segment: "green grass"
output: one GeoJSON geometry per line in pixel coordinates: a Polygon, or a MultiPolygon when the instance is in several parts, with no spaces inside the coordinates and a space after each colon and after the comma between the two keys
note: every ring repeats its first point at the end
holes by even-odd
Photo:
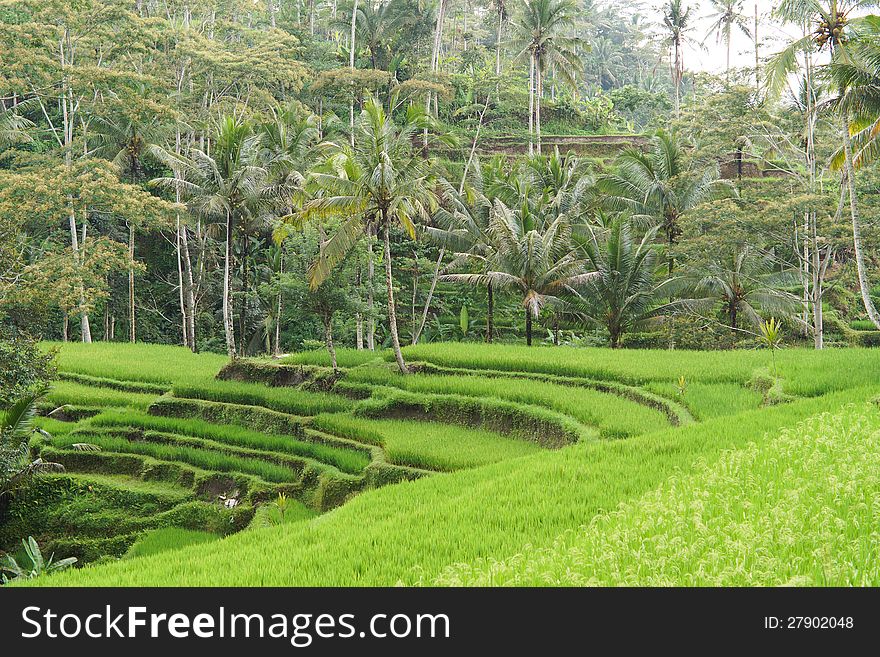
{"type": "Polygon", "coordinates": [[[126,392],[65,381],[55,381],[45,399],[52,404],[58,406],[69,404],[77,406],[100,407],[125,407],[135,409],[146,410],[157,396],[152,394],[134,393],[126,392]]]}
{"type": "Polygon", "coordinates": [[[166,556],[169,551],[192,545],[200,545],[220,539],[218,535],[209,532],[172,527],[167,527],[149,531],[135,541],[127,551],[123,558],[128,559],[162,553],[166,556]]]}
{"type": "MultiPolygon", "coordinates": [[[[359,350],[348,348],[336,348],[337,366],[344,368],[354,367],[375,360],[383,358],[384,351],[359,350]]],[[[311,350],[288,355],[280,360],[280,364],[309,365],[314,365],[327,367],[331,366],[329,354],[326,350],[311,350]]]]}
{"type": "Polygon", "coordinates": [[[450,471],[480,466],[534,453],[542,450],[534,443],[507,437],[495,432],[430,422],[368,419],[344,414],[328,414],[315,417],[314,425],[329,433],[384,447],[388,461],[392,463],[442,471],[450,471]]]}
{"type": "Polygon", "coordinates": [[[286,483],[298,481],[300,475],[294,470],[262,459],[232,455],[206,449],[181,445],[142,441],[131,441],[118,436],[99,434],[79,433],[75,435],[54,437],[52,441],[53,446],[63,449],[70,449],[74,443],[81,443],[85,442],[98,445],[103,451],[138,454],[165,461],[186,463],[206,470],[220,472],[239,472],[256,475],[267,481],[277,483],[286,483]]]}
{"type": "Polygon", "coordinates": [[[746,586],[875,586],[880,584],[880,563],[876,558],[880,540],[875,530],[880,519],[875,493],[880,487],[880,418],[876,408],[862,405],[821,415],[781,431],[778,436],[724,454],[719,461],[699,469],[694,475],[669,478],[662,486],[608,514],[600,515],[580,530],[564,533],[549,548],[527,548],[506,561],[448,568],[436,582],[451,585],[535,585],[746,586]]]}
{"type": "Polygon", "coordinates": [[[34,423],[36,426],[53,435],[65,435],[77,427],[75,423],[62,421],[49,417],[41,416],[34,417],[34,423]]]}
{"type": "Polygon", "coordinates": [[[345,410],[351,406],[351,401],[331,393],[309,392],[287,387],[272,388],[262,384],[233,381],[210,380],[195,385],[175,384],[173,391],[175,396],[221,402],[260,406],[290,414],[308,416],[324,412],[335,412],[345,410]]]}
{"type": "Polygon", "coordinates": [[[653,382],[646,385],[645,389],[656,393],[683,404],[691,411],[696,419],[701,420],[728,415],[734,415],[745,410],[759,408],[763,401],[762,393],[750,387],[733,383],[703,383],[699,382],[687,383],[683,396],[679,394],[679,387],[677,383],[659,382],[653,382]]]}
{"type": "Polygon", "coordinates": [[[194,354],[183,347],[140,343],[134,344],[125,343],[97,342],[89,344],[77,343],[45,342],[41,345],[46,349],[56,349],[59,371],[72,372],[121,381],[136,381],[152,383],[174,383],[184,381],[208,380],[214,377],[221,367],[228,362],[228,356],[210,353],[194,354]]]}
{"type": "Polygon", "coordinates": [[[156,556],[73,572],[33,582],[48,585],[386,585],[434,581],[450,564],[509,558],[521,551],[524,545],[546,546],[568,529],[589,524],[597,514],[615,511],[621,503],[634,500],[662,485],[670,477],[684,475],[703,465],[718,461],[723,451],[766,442],[768,436],[818,413],[839,408],[851,400],[864,400],[876,394],[875,386],[738,414],[735,421],[725,417],[617,441],[595,441],[447,475],[429,477],[363,493],[326,516],[299,525],[293,537],[281,526],[237,534],[216,543],[181,550],[173,561],[156,556]]]}
{"type": "MultiPolygon", "coordinates": [[[[756,370],[770,367],[770,354],[765,350],[747,350],[706,352],[675,350],[618,350],[594,348],[534,347],[503,345],[482,345],[463,343],[432,343],[408,347],[404,351],[409,359],[429,362],[448,367],[536,372],[596,379],[614,380],[632,384],[642,384],[653,381],[676,382],[681,375],[690,383],[747,383],[756,370]]],[[[784,347],[777,355],[779,372],[786,393],[801,396],[818,396],[832,391],[872,384],[880,380],[880,354],[877,350],[858,348],[816,350],[784,347]]]]}
{"type": "Polygon", "coordinates": [[[292,454],[309,458],[334,466],[343,471],[356,474],[361,472],[370,462],[369,456],[361,451],[345,449],[319,443],[304,441],[288,436],[266,434],[249,430],[239,426],[214,424],[198,419],[188,419],[149,415],[144,413],[120,411],[106,411],[80,424],[84,427],[130,427],[197,437],[246,448],[292,454]]]}
{"type": "Polygon", "coordinates": [[[659,411],[618,396],[588,388],[563,385],[521,378],[415,374],[403,376],[385,368],[366,367],[352,370],[346,380],[379,385],[389,385],[413,392],[441,394],[455,394],[473,397],[487,397],[546,407],[569,416],[586,425],[597,427],[603,437],[624,437],[661,429],[670,426],[666,416],[659,411]]]}

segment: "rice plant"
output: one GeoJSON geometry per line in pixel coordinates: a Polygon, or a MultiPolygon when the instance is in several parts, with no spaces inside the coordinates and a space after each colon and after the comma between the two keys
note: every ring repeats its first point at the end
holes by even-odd
{"type": "Polygon", "coordinates": [[[344,414],[317,415],[314,425],[328,432],[360,441],[383,446],[389,462],[434,470],[451,471],[483,465],[542,451],[535,443],[506,437],[495,432],[430,422],[367,419],[344,414]]]}
{"type": "Polygon", "coordinates": [[[359,473],[370,463],[370,457],[365,452],[341,448],[319,443],[301,440],[288,436],[266,434],[249,430],[239,426],[214,424],[197,419],[187,419],[150,415],[143,413],[110,410],[103,412],[85,422],[83,426],[106,427],[130,427],[204,438],[218,442],[247,448],[272,451],[302,456],[335,466],[344,472],[359,473]]]}

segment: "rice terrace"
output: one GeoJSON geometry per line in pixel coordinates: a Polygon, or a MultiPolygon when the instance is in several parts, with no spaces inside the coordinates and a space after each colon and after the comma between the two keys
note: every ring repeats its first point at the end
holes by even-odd
{"type": "MultiPolygon", "coordinates": [[[[42,655],[50,620],[120,605],[170,618],[202,606],[259,618],[271,604],[283,611],[283,629],[356,606],[359,633],[329,639],[388,639],[381,654],[471,654],[481,638],[502,654],[538,653],[545,640],[565,647],[642,639],[657,653],[670,639],[717,646],[718,637],[786,629],[772,613],[807,614],[806,601],[843,600],[800,629],[877,633],[875,588],[880,576],[880,0],[0,0],[0,615],[5,636],[42,655]],[[449,614],[453,635],[419,637],[418,613],[449,614]],[[402,615],[406,636],[368,634],[372,618],[402,615]],[[30,637],[23,609],[38,607],[47,623],[30,637]]],[[[128,647],[82,634],[91,656],[128,647]]],[[[208,648],[256,652],[265,646],[215,643],[208,648]]]]}
{"type": "Polygon", "coordinates": [[[35,420],[51,437],[41,438],[37,450],[43,459],[64,464],[65,473],[45,475],[11,506],[2,541],[31,533],[51,551],[92,564],[36,581],[56,585],[578,585],[585,584],[858,585],[877,584],[876,529],[880,413],[875,406],[880,360],[873,350],[783,350],[778,354],[779,380],[772,385],[767,351],[675,352],[436,344],[405,349],[414,372],[404,377],[380,354],[341,350],[336,375],[321,352],[227,363],[223,356],[190,353],[181,347],[115,344],[59,344],[59,379],[44,402],[46,410],[62,409],[35,420]]]}

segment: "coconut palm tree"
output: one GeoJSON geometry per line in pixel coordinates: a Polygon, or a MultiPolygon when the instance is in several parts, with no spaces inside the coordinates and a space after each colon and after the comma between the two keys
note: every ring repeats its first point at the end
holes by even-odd
{"type": "MultiPolygon", "coordinates": [[[[870,9],[877,6],[877,0],[783,0],[776,10],[777,16],[788,23],[801,24],[806,20],[815,25],[815,30],[792,42],[769,61],[766,82],[768,93],[778,92],[785,84],[788,74],[798,66],[797,56],[802,53],[814,54],[827,49],[830,55],[832,75],[834,68],[857,64],[858,54],[850,45],[853,24],[866,23],[870,28],[871,22],[852,17],[852,13],[870,9]]],[[[872,302],[864,259],[858,203],[855,182],[855,170],[851,130],[852,113],[863,107],[866,96],[860,102],[858,90],[847,85],[845,73],[837,76],[837,99],[833,104],[838,111],[843,149],[842,165],[849,201],[853,235],[853,243],[860,290],[864,306],[871,321],[880,329],[880,315],[872,302]]],[[[862,95],[867,90],[862,88],[862,95]]]]}
{"type": "Polygon", "coordinates": [[[637,148],[626,148],[618,157],[615,172],[599,179],[596,186],[607,195],[606,201],[610,208],[630,213],[635,222],[651,226],[658,225],[665,236],[668,274],[671,278],[675,268],[674,248],[681,233],[681,218],[702,202],[725,193],[732,193],[733,189],[729,183],[720,179],[717,164],[690,161],[676,138],[663,131],[653,137],[653,148],[646,153],[637,148]]]}
{"type": "Polygon", "coordinates": [[[707,33],[706,38],[714,33],[716,37],[716,43],[724,41],[726,48],[726,57],[725,80],[729,82],[731,41],[732,33],[735,28],[749,38],[752,34],[748,24],[749,19],[743,11],[743,0],[710,0],[711,5],[714,12],[708,16],[712,23],[707,33]]]}
{"type": "Polygon", "coordinates": [[[564,307],[563,295],[574,293],[574,287],[586,283],[597,274],[585,271],[585,261],[575,252],[572,240],[572,227],[566,215],[561,214],[548,221],[549,215],[524,211],[525,205],[512,209],[496,198],[491,210],[489,230],[492,241],[491,250],[485,254],[458,254],[462,261],[472,263],[481,273],[445,274],[442,280],[473,285],[491,285],[496,289],[518,291],[521,295],[524,310],[527,346],[532,344],[532,323],[546,306],[564,307]]]}
{"type": "Polygon", "coordinates": [[[4,409],[0,409],[0,463],[0,498],[22,485],[35,475],[48,472],[64,472],[64,467],[57,463],[43,461],[40,457],[33,460],[30,447],[30,439],[35,430],[33,423],[37,402],[46,392],[45,388],[30,393],[11,403],[4,409]]]}
{"type": "Polygon", "coordinates": [[[663,24],[667,31],[667,38],[673,53],[670,68],[674,89],[674,107],[677,116],[680,112],[681,90],[683,75],[683,50],[688,31],[691,27],[692,7],[685,6],[683,0],[669,0],[663,8],[663,24]]]}
{"type": "Polygon", "coordinates": [[[704,272],[698,275],[694,287],[697,305],[714,306],[719,300],[722,304],[730,329],[739,331],[740,319],[744,319],[756,329],[763,321],[762,313],[778,317],[792,315],[800,309],[800,300],[785,289],[796,282],[790,272],[780,272],[775,258],[770,253],[763,253],[748,245],[740,245],[721,257],[710,262],[704,272]]]}
{"type": "Polygon", "coordinates": [[[187,198],[192,211],[210,220],[221,222],[225,229],[222,313],[227,352],[231,359],[236,357],[236,350],[231,293],[231,275],[233,267],[233,244],[236,228],[261,214],[272,199],[266,192],[267,171],[260,160],[261,148],[261,134],[253,134],[251,124],[234,117],[228,116],[220,118],[213,135],[211,153],[194,148],[189,158],[166,152],[157,152],[169,167],[179,172],[180,176],[155,179],[155,184],[173,188],[179,187],[187,198]]]}
{"type": "MultiPolygon", "coordinates": [[[[110,119],[96,117],[89,134],[93,155],[104,158],[112,162],[122,180],[133,185],[140,185],[144,180],[146,173],[144,158],[166,135],[166,130],[155,117],[144,122],[124,115],[110,119]]],[[[128,222],[129,236],[128,244],[130,264],[128,273],[129,301],[129,342],[136,343],[135,265],[135,245],[136,221],[130,218],[128,222]]]]}
{"type": "MultiPolygon", "coordinates": [[[[437,180],[440,191],[440,205],[434,215],[434,225],[425,227],[425,234],[450,252],[468,255],[453,260],[445,269],[453,270],[462,265],[473,256],[485,256],[492,251],[492,238],[489,231],[489,221],[492,203],[485,193],[483,176],[480,167],[475,167],[470,179],[465,185],[457,187],[444,178],[437,180]]],[[[487,291],[487,310],[486,341],[492,343],[494,336],[494,290],[490,280],[486,283],[487,291]]],[[[484,258],[481,263],[487,262],[484,258]]]]}
{"type": "Polygon", "coordinates": [[[525,0],[521,11],[512,24],[511,46],[517,61],[529,61],[529,155],[533,154],[536,143],[537,153],[541,153],[541,104],[543,96],[543,82],[545,74],[551,68],[567,82],[574,86],[576,77],[582,68],[582,64],[579,53],[583,46],[583,41],[572,33],[579,10],[574,0],[525,0]]]}
{"type": "MultiPolygon", "coordinates": [[[[32,140],[26,130],[34,125],[30,120],[20,115],[16,110],[0,107],[0,151],[15,145],[30,143],[32,140]]],[[[27,101],[24,103],[19,103],[18,108],[22,108],[27,105],[27,101]]]]}
{"type": "Polygon", "coordinates": [[[332,236],[322,245],[321,252],[310,270],[310,282],[313,287],[318,287],[365,232],[365,227],[377,226],[383,233],[385,275],[388,300],[388,320],[394,354],[401,373],[408,372],[401,350],[396,317],[393,283],[393,267],[391,251],[391,230],[394,225],[401,227],[412,239],[416,238],[416,220],[428,221],[438,203],[432,187],[432,164],[413,150],[413,138],[421,129],[434,127],[433,121],[421,108],[411,105],[403,122],[399,126],[386,112],[377,98],[373,97],[366,102],[356,127],[355,145],[332,156],[331,173],[317,172],[312,175],[316,186],[315,197],[304,208],[303,219],[339,216],[344,218],[332,236]]]}
{"type": "Polygon", "coordinates": [[[662,313],[666,308],[658,305],[657,300],[662,297],[662,284],[656,282],[657,255],[656,247],[653,243],[658,227],[650,228],[638,242],[632,236],[629,223],[621,217],[615,217],[606,228],[595,226],[587,227],[588,235],[582,246],[588,265],[596,274],[584,285],[576,290],[572,303],[577,314],[592,324],[607,329],[611,348],[619,348],[623,335],[648,319],[662,313]]]}

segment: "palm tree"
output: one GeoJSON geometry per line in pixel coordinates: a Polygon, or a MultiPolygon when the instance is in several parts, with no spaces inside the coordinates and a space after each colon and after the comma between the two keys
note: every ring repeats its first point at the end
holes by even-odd
{"type": "MultiPolygon", "coordinates": [[[[288,216],[301,207],[307,198],[306,185],[308,173],[311,163],[318,160],[332,148],[333,144],[323,140],[319,126],[319,117],[312,115],[303,115],[295,105],[280,109],[272,109],[270,120],[261,126],[261,149],[260,158],[266,170],[266,196],[276,201],[274,216],[288,216]]],[[[284,254],[280,244],[286,236],[286,231],[280,226],[275,230],[274,237],[280,246],[269,250],[269,268],[279,280],[284,274],[284,254]]],[[[275,338],[273,352],[277,356],[280,352],[280,323],[283,307],[282,289],[279,284],[274,308],[267,310],[267,326],[274,315],[275,338]]]]}
{"type": "Polygon", "coordinates": [[[233,266],[233,243],[236,228],[248,220],[260,214],[271,199],[266,193],[267,170],[260,163],[261,135],[252,133],[251,125],[239,119],[227,116],[220,119],[213,136],[211,154],[194,148],[190,159],[170,153],[160,154],[163,160],[182,175],[177,177],[155,179],[154,183],[173,188],[179,186],[188,198],[192,211],[209,219],[222,222],[225,227],[223,289],[222,311],[227,352],[230,358],[236,358],[236,353],[231,294],[231,274],[233,266]]]}
{"type": "Polygon", "coordinates": [[[64,472],[64,467],[59,464],[31,458],[30,439],[35,430],[32,422],[36,412],[36,403],[45,394],[46,388],[27,394],[0,411],[0,465],[0,498],[22,485],[35,475],[47,472],[64,472]]]}
{"type": "Polygon", "coordinates": [[[680,110],[681,86],[683,76],[683,50],[687,32],[690,27],[692,11],[692,7],[683,6],[683,0],[669,0],[663,9],[663,22],[667,32],[667,37],[673,53],[670,69],[674,87],[674,107],[677,116],[680,110]]]}
{"type": "Polygon", "coordinates": [[[529,155],[534,153],[534,143],[538,144],[536,152],[541,153],[541,108],[544,74],[551,68],[566,81],[574,85],[576,76],[582,67],[579,52],[583,42],[572,33],[579,10],[574,0],[525,0],[521,13],[512,24],[511,44],[518,61],[529,61],[529,155]]]}
{"type": "Polygon", "coordinates": [[[413,138],[421,129],[434,126],[430,117],[414,105],[409,107],[404,122],[398,126],[386,112],[377,98],[372,97],[365,104],[356,128],[355,147],[340,152],[332,161],[333,173],[316,172],[312,175],[317,188],[316,197],[304,207],[303,218],[340,216],[345,217],[331,238],[322,245],[321,252],[310,270],[310,283],[314,289],[327,278],[332,268],[338,263],[365,232],[365,227],[376,225],[383,231],[385,272],[388,301],[388,319],[394,353],[401,374],[408,372],[400,347],[394,298],[391,247],[391,225],[399,225],[412,239],[416,237],[415,220],[427,220],[438,203],[432,187],[432,165],[413,150],[413,138]]]}
{"type": "MultiPolygon", "coordinates": [[[[823,3],[819,0],[783,0],[775,12],[782,20],[792,23],[803,23],[806,19],[818,25],[815,30],[794,41],[774,56],[768,64],[767,84],[769,93],[777,91],[784,85],[787,76],[797,65],[797,56],[801,53],[818,53],[827,47],[830,53],[832,71],[837,67],[844,67],[856,63],[857,53],[852,52],[849,46],[851,24],[860,20],[851,18],[851,13],[878,6],[877,0],[827,0],[823,3]]],[[[870,289],[864,259],[857,194],[855,184],[855,173],[850,120],[852,112],[865,107],[865,103],[873,90],[852,88],[846,85],[846,74],[837,76],[838,96],[834,104],[838,110],[841,123],[841,140],[843,147],[843,170],[849,201],[853,235],[853,243],[860,290],[864,306],[871,321],[880,329],[880,316],[870,296],[870,289]]]]}
{"type": "Polygon", "coordinates": [[[638,243],[633,239],[628,221],[617,216],[606,229],[593,226],[588,227],[588,236],[582,247],[589,265],[597,273],[584,286],[576,291],[573,303],[578,313],[592,324],[605,328],[609,334],[611,348],[618,348],[623,335],[641,323],[663,311],[663,307],[657,308],[655,301],[660,295],[660,286],[655,281],[657,258],[656,248],[653,243],[658,227],[650,228],[638,243]]]}
{"type": "Polygon", "coordinates": [[[571,223],[564,214],[558,215],[549,222],[545,222],[546,215],[526,215],[521,208],[512,209],[496,198],[491,211],[489,230],[492,240],[492,250],[486,254],[458,254],[463,262],[473,262],[482,272],[443,275],[443,280],[474,285],[492,285],[497,289],[515,290],[522,294],[525,317],[527,346],[532,344],[532,323],[546,305],[561,308],[564,304],[562,295],[574,293],[574,287],[586,283],[597,274],[585,272],[585,261],[578,256],[573,247],[571,223]]]}
{"type": "Polygon", "coordinates": [[[726,60],[725,79],[729,82],[731,40],[733,28],[738,28],[746,37],[751,37],[751,31],[748,25],[748,19],[743,10],[743,0],[709,0],[715,12],[706,17],[713,21],[711,26],[707,33],[706,38],[713,32],[716,36],[716,44],[723,40],[726,46],[726,60]]]}
{"type": "Polygon", "coordinates": [[[505,20],[509,20],[509,0],[490,0],[490,7],[497,16],[496,52],[495,71],[496,77],[500,78],[501,72],[501,55],[503,28],[505,20]]]}
{"type": "MultiPolygon", "coordinates": [[[[30,143],[32,140],[26,130],[33,126],[33,122],[22,116],[16,111],[0,106],[0,151],[15,145],[30,143]]],[[[27,101],[24,103],[19,103],[18,108],[26,106],[27,101]]]]}
{"type": "Polygon", "coordinates": [[[731,329],[735,331],[739,329],[739,318],[744,317],[756,329],[762,322],[762,312],[777,316],[794,314],[800,306],[799,299],[784,289],[794,282],[789,274],[779,271],[775,260],[771,254],[759,252],[751,246],[744,245],[737,247],[723,257],[710,262],[704,273],[699,276],[694,287],[697,295],[704,295],[696,300],[697,304],[708,305],[721,301],[731,329]]]}
{"type": "Polygon", "coordinates": [[[668,274],[671,278],[675,268],[674,248],[681,233],[681,218],[701,203],[732,189],[730,184],[720,179],[717,164],[690,161],[675,137],[660,131],[653,139],[653,149],[646,153],[636,148],[626,148],[618,157],[616,171],[597,182],[598,188],[606,194],[609,207],[630,213],[635,221],[650,225],[659,225],[666,238],[668,274]]]}
{"type": "MultiPolygon", "coordinates": [[[[484,190],[484,181],[480,167],[475,167],[469,184],[457,188],[444,178],[437,181],[441,191],[441,203],[434,216],[434,225],[425,227],[426,234],[444,248],[467,256],[456,258],[445,269],[454,269],[471,259],[477,259],[483,264],[488,261],[484,258],[492,251],[492,238],[489,231],[490,212],[492,204],[484,190]]],[[[494,336],[494,292],[491,280],[487,282],[487,310],[486,341],[492,343],[494,336]]]]}
{"type": "MultiPolygon", "coordinates": [[[[155,117],[143,124],[130,117],[122,116],[115,119],[96,118],[90,134],[94,155],[110,160],[118,172],[121,179],[133,185],[140,185],[144,180],[145,175],[144,156],[158,144],[164,135],[164,131],[155,117]]],[[[129,339],[132,344],[136,341],[135,270],[134,263],[136,222],[130,218],[128,222],[129,236],[129,258],[131,262],[128,273],[129,301],[129,339]]]]}

